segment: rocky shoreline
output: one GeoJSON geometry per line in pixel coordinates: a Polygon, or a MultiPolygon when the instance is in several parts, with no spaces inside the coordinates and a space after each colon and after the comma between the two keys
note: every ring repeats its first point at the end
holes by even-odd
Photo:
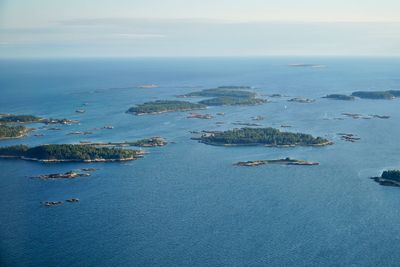
{"type": "Polygon", "coordinates": [[[320,164],[317,162],[313,162],[288,158],[283,158],[285,159],[266,160],[262,160],[248,161],[235,163],[234,165],[239,166],[254,167],[262,165],[272,164],[285,165],[307,166],[315,166],[320,164]]]}
{"type": "Polygon", "coordinates": [[[76,162],[92,163],[103,162],[119,162],[136,160],[139,157],[145,153],[143,151],[143,154],[138,154],[137,157],[122,158],[116,159],[93,159],[89,160],[77,159],[45,159],[31,158],[20,156],[12,156],[0,155],[0,158],[7,159],[18,159],[30,161],[34,161],[44,163],[55,163],[76,162]]]}

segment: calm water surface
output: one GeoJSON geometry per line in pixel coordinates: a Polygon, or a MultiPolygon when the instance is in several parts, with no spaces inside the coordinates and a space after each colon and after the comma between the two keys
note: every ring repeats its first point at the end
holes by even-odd
{"type": "Polygon", "coordinates": [[[356,90],[381,90],[400,89],[400,59],[260,58],[262,59],[195,59],[65,60],[0,61],[0,113],[32,114],[46,117],[79,119],[80,125],[60,126],[60,131],[37,130],[43,137],[30,136],[24,139],[0,142],[2,146],[14,144],[76,143],[81,140],[100,141],[123,141],[161,135],[174,143],[162,148],[150,148],[144,159],[123,163],[93,163],[45,164],[14,160],[0,160],[0,262],[2,266],[351,266],[396,266],[400,260],[400,189],[380,186],[368,179],[387,168],[400,168],[399,154],[400,148],[400,100],[386,101],[380,100],[335,101],[320,98],[329,93],[350,93],[356,90]],[[287,103],[286,98],[272,99],[271,103],[253,107],[211,107],[206,113],[226,112],[225,117],[217,116],[211,120],[186,119],[187,113],[171,113],[154,116],[135,116],[123,113],[132,105],[157,99],[175,99],[175,95],[222,85],[250,85],[260,95],[276,93],[318,99],[314,104],[287,103]],[[267,118],[259,123],[264,126],[279,127],[283,124],[292,125],[288,130],[309,133],[331,139],[336,145],[322,148],[287,148],[242,147],[234,148],[208,146],[192,140],[189,131],[205,130],[221,130],[236,127],[232,122],[254,122],[250,119],[258,114],[267,118]],[[320,166],[309,167],[293,166],[263,166],[256,168],[242,168],[231,165],[237,161],[274,158],[289,157],[321,162],[320,166]],[[34,175],[72,170],[83,167],[95,167],[99,169],[89,177],[58,181],[29,179],[34,175]],[[390,115],[391,119],[352,120],[336,120],[344,112],[390,115]],[[41,205],[42,201],[63,200],[75,197],[81,199],[79,203],[47,208],[41,205]],[[361,141],[354,143],[344,142],[336,135],[341,132],[354,133],[361,137],[361,141]],[[299,62],[324,64],[325,68],[293,68],[286,65],[299,62]],[[70,131],[93,131],[92,135],[83,136],[67,135],[70,131]],[[148,89],[132,88],[144,84],[159,84],[160,88],[148,89]],[[87,102],[85,114],[74,113],[87,102]],[[92,130],[113,124],[114,130],[92,130]],[[216,121],[225,121],[218,127],[216,121]]]}

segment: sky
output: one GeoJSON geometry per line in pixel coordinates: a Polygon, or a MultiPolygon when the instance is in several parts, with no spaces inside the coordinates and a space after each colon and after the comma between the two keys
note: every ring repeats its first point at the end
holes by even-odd
{"type": "Polygon", "coordinates": [[[394,0],[212,0],[112,0],[0,0],[0,58],[26,57],[183,57],[234,56],[400,56],[400,0],[394,0]]]}

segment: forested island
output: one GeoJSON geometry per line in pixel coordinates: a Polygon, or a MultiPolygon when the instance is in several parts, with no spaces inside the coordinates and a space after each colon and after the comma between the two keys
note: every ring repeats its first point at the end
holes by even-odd
{"type": "Polygon", "coordinates": [[[0,125],[0,140],[4,139],[8,139],[21,138],[27,135],[32,129],[20,125],[14,126],[0,125]]]}
{"type": "Polygon", "coordinates": [[[288,165],[308,166],[320,165],[319,164],[318,162],[312,162],[301,160],[292,159],[288,157],[287,158],[270,160],[262,160],[248,161],[235,163],[234,165],[240,166],[253,167],[269,164],[288,165]]]}
{"type": "Polygon", "coordinates": [[[260,145],[274,147],[310,146],[323,146],[333,144],[328,140],[321,137],[314,137],[311,135],[302,133],[282,132],[277,129],[268,127],[270,128],[246,128],[236,129],[219,132],[210,132],[202,134],[199,138],[192,138],[206,144],[213,145],[233,146],[248,145],[260,145]]]}
{"type": "Polygon", "coordinates": [[[207,97],[211,99],[201,100],[199,103],[209,106],[235,105],[255,105],[262,104],[268,102],[265,99],[257,98],[255,92],[249,91],[252,87],[244,86],[223,86],[215,88],[209,89],[205,89],[200,91],[192,92],[182,96],[183,97],[207,97]]]}
{"type": "Polygon", "coordinates": [[[232,105],[257,105],[262,104],[267,102],[267,100],[258,98],[251,97],[251,98],[228,97],[227,97],[225,96],[223,97],[219,97],[203,100],[198,103],[203,104],[209,106],[213,106],[232,105]]]}
{"type": "Polygon", "coordinates": [[[128,109],[127,113],[131,113],[136,115],[155,114],[178,111],[187,111],[201,109],[205,109],[207,105],[185,101],[169,100],[156,100],[158,101],[147,102],[140,104],[135,107],[132,107],[128,109]]]}
{"type": "Polygon", "coordinates": [[[245,86],[221,86],[221,87],[194,92],[183,95],[177,96],[182,98],[191,97],[209,97],[209,99],[202,100],[197,103],[187,101],[167,100],[160,100],[143,103],[128,109],[127,113],[131,113],[136,115],[155,114],[178,111],[186,111],[204,109],[208,106],[237,105],[256,105],[268,102],[265,99],[257,98],[255,93],[247,90],[252,88],[245,86]]]}
{"type": "Polygon", "coordinates": [[[351,96],[342,94],[330,94],[328,95],[322,98],[324,98],[336,100],[343,100],[348,101],[355,100],[355,96],[351,96]]]}
{"type": "Polygon", "coordinates": [[[244,86],[221,86],[217,88],[207,89],[206,89],[199,91],[189,93],[183,96],[190,97],[198,96],[203,97],[226,97],[247,98],[251,98],[256,96],[257,95],[253,92],[249,91],[252,87],[244,86]]]}
{"type": "Polygon", "coordinates": [[[390,90],[386,91],[357,91],[352,93],[352,97],[353,96],[366,99],[379,99],[390,100],[400,96],[400,90],[390,90]]]}
{"type": "Polygon", "coordinates": [[[53,144],[49,145],[42,145],[34,147],[29,147],[25,145],[18,145],[0,148],[0,158],[16,158],[44,162],[97,162],[120,161],[134,160],[143,155],[143,151],[136,150],[120,149],[115,148],[99,147],[77,144],[53,144]]]}
{"type": "Polygon", "coordinates": [[[126,147],[130,146],[145,147],[159,147],[164,146],[168,144],[167,140],[161,137],[150,137],[152,138],[147,138],[135,141],[116,142],[98,143],[87,143],[83,145],[85,145],[97,147],[126,147]]]}
{"type": "Polygon", "coordinates": [[[1,114],[0,117],[0,124],[28,124],[35,123],[56,124],[70,124],[77,123],[79,122],[75,120],[63,119],[57,119],[49,118],[49,119],[36,116],[32,115],[25,115],[5,114],[1,114]]]}
{"type": "Polygon", "coordinates": [[[395,186],[399,187],[400,185],[400,170],[386,170],[385,172],[384,170],[380,177],[372,177],[373,180],[381,185],[388,186],[395,186]]]}

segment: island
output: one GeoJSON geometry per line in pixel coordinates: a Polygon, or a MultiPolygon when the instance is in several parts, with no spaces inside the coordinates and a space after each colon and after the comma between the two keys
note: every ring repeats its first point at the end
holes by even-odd
{"type": "Polygon", "coordinates": [[[294,97],[296,98],[292,98],[286,101],[291,102],[306,103],[311,103],[315,102],[315,99],[304,98],[300,97],[294,97]]]}
{"type": "Polygon", "coordinates": [[[355,113],[342,113],[343,116],[346,116],[355,119],[374,119],[372,118],[381,119],[388,119],[391,117],[387,115],[380,115],[374,114],[366,115],[355,113]]]}
{"type": "Polygon", "coordinates": [[[185,101],[167,100],[156,100],[158,101],[147,102],[128,109],[127,113],[138,115],[153,114],[158,114],[167,112],[186,111],[202,109],[206,109],[206,105],[202,104],[185,101]]]}
{"type": "Polygon", "coordinates": [[[0,125],[0,140],[9,139],[21,138],[25,136],[31,131],[34,129],[26,128],[25,126],[17,125],[19,126],[14,126],[0,125]]]}
{"type": "Polygon", "coordinates": [[[73,179],[79,177],[87,177],[92,175],[88,173],[82,173],[71,171],[68,172],[64,173],[58,173],[46,174],[30,177],[32,178],[36,178],[45,180],[50,179],[73,179]]]}
{"type": "MultiPolygon", "coordinates": [[[[46,202],[42,202],[44,206],[49,207],[58,206],[63,204],[63,201],[44,201],[46,202]]],[[[78,203],[80,200],[77,198],[72,198],[64,200],[69,203],[78,203]]]]}
{"type": "Polygon", "coordinates": [[[326,66],[319,64],[315,64],[299,63],[293,63],[295,64],[290,64],[287,66],[292,67],[304,67],[317,68],[321,68],[326,66]]]}
{"type": "Polygon", "coordinates": [[[324,98],[336,100],[343,100],[348,101],[355,100],[355,98],[356,97],[347,95],[341,94],[329,94],[322,98],[324,98]]]}
{"type": "Polygon", "coordinates": [[[188,116],[185,118],[192,119],[190,118],[203,119],[213,119],[214,117],[212,115],[208,114],[192,113],[190,113],[189,116],[188,116]]]}
{"type": "Polygon", "coordinates": [[[253,92],[249,91],[252,87],[244,86],[221,86],[219,87],[210,89],[206,89],[199,91],[189,93],[183,96],[190,97],[198,96],[203,97],[226,97],[247,98],[251,98],[256,96],[257,95],[253,92]]]}
{"type": "Polygon", "coordinates": [[[400,170],[386,170],[385,172],[384,170],[380,177],[372,177],[370,178],[381,185],[388,186],[395,186],[399,187],[400,185],[400,170]]]}
{"type": "Polygon", "coordinates": [[[244,126],[259,127],[263,125],[255,123],[242,122],[238,121],[236,122],[230,123],[234,125],[244,126]]]}
{"type": "Polygon", "coordinates": [[[244,105],[258,105],[263,104],[269,102],[265,99],[258,98],[252,97],[247,97],[243,98],[239,97],[232,97],[222,96],[224,97],[219,97],[203,100],[198,103],[203,104],[209,106],[220,106],[227,105],[225,106],[244,105]]]}
{"type": "Polygon", "coordinates": [[[1,114],[0,117],[0,124],[30,124],[34,123],[55,124],[74,124],[79,123],[79,121],[66,119],[43,118],[32,115],[25,115],[5,114],[1,114]]]}
{"type": "Polygon", "coordinates": [[[366,99],[377,99],[390,100],[395,99],[395,98],[400,96],[400,90],[390,90],[386,91],[357,91],[352,93],[352,97],[353,96],[366,99]]]}
{"type": "Polygon", "coordinates": [[[208,106],[239,105],[257,105],[267,103],[266,99],[257,98],[255,92],[249,91],[252,87],[244,86],[220,86],[220,87],[209,89],[205,89],[200,91],[192,92],[180,97],[206,97],[211,99],[206,99],[199,102],[200,103],[208,106]]]}
{"type": "Polygon", "coordinates": [[[248,161],[235,163],[234,165],[240,166],[253,167],[269,164],[289,165],[309,166],[314,166],[320,164],[317,162],[312,162],[301,160],[292,159],[288,157],[287,158],[270,160],[262,160],[248,161]]]}
{"type": "Polygon", "coordinates": [[[145,152],[138,150],[134,150],[113,148],[101,147],[97,147],[79,144],[50,144],[46,145],[41,145],[34,147],[29,147],[25,145],[18,145],[0,148],[0,158],[14,158],[42,162],[109,162],[135,160],[143,155],[145,152]]]}
{"type": "Polygon", "coordinates": [[[339,135],[341,139],[342,140],[347,142],[351,142],[353,143],[360,140],[361,138],[354,134],[343,133],[339,133],[336,135],[339,135]]]}
{"type": "Polygon", "coordinates": [[[205,132],[198,138],[191,138],[193,139],[209,145],[230,146],[252,146],[259,145],[271,147],[283,147],[306,146],[322,146],[331,145],[333,142],[321,137],[314,137],[311,135],[302,133],[282,132],[280,130],[270,127],[266,128],[243,128],[217,132],[219,131],[205,132]]]}
{"type": "Polygon", "coordinates": [[[96,143],[90,143],[92,142],[81,144],[82,145],[98,147],[127,147],[131,146],[142,147],[161,147],[167,145],[168,143],[166,139],[161,137],[150,137],[152,138],[147,138],[135,141],[114,142],[96,143]]]}

